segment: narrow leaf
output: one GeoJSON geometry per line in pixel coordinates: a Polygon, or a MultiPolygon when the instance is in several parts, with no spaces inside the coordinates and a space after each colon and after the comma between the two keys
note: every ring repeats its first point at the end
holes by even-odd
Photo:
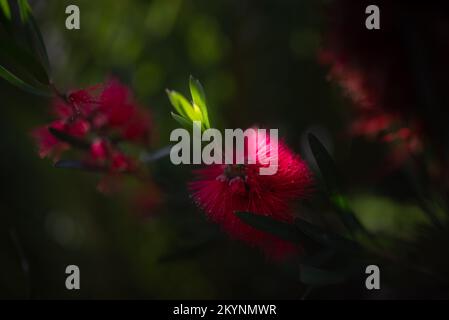
{"type": "Polygon", "coordinates": [[[179,114],[181,116],[192,121],[202,121],[202,116],[199,107],[192,106],[185,97],[181,94],[175,91],[167,91],[170,101],[175,109],[179,114]]]}
{"type": "Polygon", "coordinates": [[[356,253],[360,252],[362,248],[357,243],[337,234],[328,232],[323,230],[319,227],[312,224],[304,220],[297,218],[295,220],[295,224],[300,231],[314,240],[329,248],[332,248],[352,253],[356,253]]]}
{"type": "Polygon", "coordinates": [[[342,218],[342,220],[346,227],[352,232],[362,230],[365,234],[367,232],[350,208],[345,197],[341,194],[339,179],[337,172],[336,166],[331,156],[323,145],[315,135],[309,133],[308,138],[311,150],[317,163],[319,168],[332,204],[342,218]]]}
{"type": "Polygon", "coordinates": [[[33,55],[27,50],[16,44],[11,40],[5,39],[0,39],[0,47],[2,47],[2,51],[0,52],[1,64],[7,69],[6,65],[17,66],[15,67],[26,71],[21,73],[27,74],[33,78],[35,82],[38,82],[44,85],[49,85],[49,80],[48,76],[47,71],[40,61],[33,55]]]}
{"type": "Polygon", "coordinates": [[[320,170],[325,184],[329,193],[332,194],[338,191],[339,186],[335,163],[330,155],[326,149],[315,135],[309,133],[308,138],[310,147],[318,166],[320,170]]]}
{"type": "Polygon", "coordinates": [[[192,76],[190,76],[189,83],[190,90],[192,98],[194,105],[197,105],[201,111],[204,122],[205,128],[210,128],[210,123],[209,123],[207,106],[206,102],[206,98],[204,90],[200,82],[192,76]]]}
{"type": "Polygon", "coordinates": [[[8,20],[11,20],[11,10],[9,5],[8,0],[0,0],[0,7],[3,13],[8,20]]]}
{"type": "Polygon", "coordinates": [[[28,25],[29,31],[32,36],[34,39],[37,52],[42,62],[47,74],[47,79],[50,72],[50,64],[48,55],[47,51],[43,37],[34,17],[31,14],[28,25]]]}
{"type": "Polygon", "coordinates": [[[185,118],[189,118],[187,112],[186,114],[185,109],[182,104],[185,103],[185,104],[189,104],[187,100],[180,94],[175,91],[172,91],[167,89],[166,91],[170,101],[172,105],[178,113],[181,116],[185,118]]]}
{"type": "Polygon", "coordinates": [[[273,219],[273,218],[249,212],[236,212],[235,214],[245,223],[254,228],[261,231],[266,232],[287,241],[294,242],[301,242],[303,239],[295,225],[273,219]]]}
{"type": "Polygon", "coordinates": [[[39,88],[24,81],[2,66],[0,66],[0,76],[12,84],[27,92],[38,95],[46,97],[50,97],[52,96],[51,92],[47,88],[47,90],[39,88]]]}
{"type": "Polygon", "coordinates": [[[24,23],[26,23],[31,14],[31,8],[27,0],[17,0],[21,21],[24,23]]]}
{"type": "Polygon", "coordinates": [[[172,112],[171,111],[171,116],[172,116],[174,120],[176,120],[179,124],[187,129],[191,129],[193,124],[192,122],[172,112]]]}

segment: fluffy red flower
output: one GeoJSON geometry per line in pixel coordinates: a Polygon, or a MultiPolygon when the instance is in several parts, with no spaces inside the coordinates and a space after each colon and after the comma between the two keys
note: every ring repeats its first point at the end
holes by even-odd
{"type": "Polygon", "coordinates": [[[235,214],[236,211],[247,211],[262,215],[268,216],[281,221],[292,222],[291,205],[292,200],[308,196],[312,183],[312,175],[306,164],[299,156],[294,154],[282,141],[278,145],[278,171],[273,175],[260,175],[259,170],[263,165],[259,159],[266,157],[275,157],[276,155],[265,152],[271,147],[268,139],[257,139],[256,152],[258,159],[255,164],[231,165],[212,164],[196,172],[197,179],[188,185],[196,204],[202,208],[210,219],[220,224],[231,236],[263,249],[269,256],[280,258],[297,251],[295,246],[274,236],[255,229],[242,222],[235,214]]]}

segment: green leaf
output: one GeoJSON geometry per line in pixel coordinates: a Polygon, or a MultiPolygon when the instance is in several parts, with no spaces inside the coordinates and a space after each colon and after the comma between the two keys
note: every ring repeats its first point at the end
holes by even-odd
{"type": "Polygon", "coordinates": [[[351,232],[360,231],[367,232],[353,213],[346,199],[341,192],[340,187],[339,178],[337,172],[336,166],[331,156],[317,137],[310,133],[309,132],[308,137],[311,150],[319,168],[329,196],[330,201],[342,218],[344,224],[351,232]]]}
{"type": "Polygon", "coordinates": [[[43,88],[39,88],[21,79],[8,70],[2,66],[0,66],[0,76],[12,84],[27,92],[38,95],[46,97],[51,97],[52,95],[49,89],[48,88],[44,89],[43,88]]]}
{"type": "Polygon", "coordinates": [[[172,112],[171,111],[171,115],[173,118],[175,120],[182,126],[185,128],[190,130],[192,127],[193,123],[191,121],[184,118],[172,112]]]}
{"type": "Polygon", "coordinates": [[[328,285],[338,284],[343,282],[346,280],[346,276],[343,274],[338,272],[326,270],[306,265],[302,264],[300,271],[300,279],[304,284],[321,286],[328,285]]]}
{"type": "Polygon", "coordinates": [[[252,227],[256,229],[276,236],[281,239],[292,242],[299,243],[304,239],[295,225],[273,219],[273,218],[266,216],[249,212],[236,212],[235,214],[245,223],[252,227]]]}
{"type": "Polygon", "coordinates": [[[31,8],[27,0],[17,0],[21,21],[24,23],[28,22],[28,20],[31,15],[31,8]]]}
{"type": "Polygon", "coordinates": [[[178,113],[181,116],[188,119],[192,120],[192,116],[194,113],[193,108],[186,98],[181,94],[175,91],[167,90],[167,93],[170,101],[172,105],[178,113]]]}
{"type": "Polygon", "coordinates": [[[201,111],[205,126],[206,129],[211,127],[209,122],[207,106],[206,102],[206,98],[204,90],[200,82],[192,76],[190,76],[189,83],[190,90],[192,98],[194,105],[197,105],[201,111]]]}
{"type": "Polygon", "coordinates": [[[5,36],[0,37],[0,46],[2,49],[0,52],[0,64],[3,69],[3,74],[10,73],[3,77],[9,81],[13,78],[20,79],[20,81],[13,81],[13,83],[30,92],[36,93],[36,91],[50,91],[50,88],[42,88],[43,86],[49,86],[50,81],[49,76],[49,65],[48,58],[42,37],[31,12],[31,8],[26,0],[17,0],[17,10],[11,11],[11,21],[6,21],[3,26],[7,31],[5,36]],[[20,24],[16,24],[12,22],[20,19],[24,23],[20,24]]]}
{"type": "Polygon", "coordinates": [[[0,0],[0,7],[3,13],[8,20],[11,20],[11,10],[9,5],[8,0],[0,0]]]}
{"type": "Polygon", "coordinates": [[[90,149],[90,144],[86,141],[83,140],[76,137],[74,137],[54,128],[49,127],[49,130],[51,134],[59,140],[66,143],[70,144],[71,146],[86,150],[90,149]]]}
{"type": "Polygon", "coordinates": [[[42,63],[35,58],[28,50],[24,49],[20,46],[15,44],[12,40],[4,39],[0,39],[0,46],[2,50],[0,53],[0,64],[6,68],[6,65],[10,65],[23,70],[36,81],[44,85],[49,85],[49,80],[47,72],[42,63]]]}

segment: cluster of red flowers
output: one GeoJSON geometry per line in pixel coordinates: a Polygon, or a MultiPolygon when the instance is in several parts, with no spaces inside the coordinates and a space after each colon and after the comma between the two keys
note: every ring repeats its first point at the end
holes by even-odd
{"type": "Polygon", "coordinates": [[[130,142],[144,145],[148,143],[152,129],[152,124],[149,112],[138,105],[133,98],[129,89],[116,80],[111,80],[106,83],[71,92],[65,96],[59,96],[53,100],[53,112],[57,119],[47,125],[35,129],[32,134],[39,147],[39,154],[42,158],[47,156],[55,161],[59,160],[63,152],[75,147],[83,151],[82,164],[87,168],[93,168],[113,174],[134,171],[137,166],[136,161],[121,151],[119,147],[120,142],[130,142]]]}
{"type": "Polygon", "coordinates": [[[255,164],[247,164],[249,158],[245,158],[245,164],[226,165],[218,164],[210,165],[196,172],[197,180],[190,183],[190,188],[194,200],[206,213],[210,219],[218,223],[233,237],[263,249],[271,258],[282,258],[299,250],[294,244],[282,240],[274,236],[258,230],[244,223],[236,216],[234,212],[245,211],[271,217],[277,220],[290,223],[294,220],[291,211],[292,200],[307,197],[311,191],[312,181],[312,175],[306,164],[299,156],[294,154],[283,142],[279,142],[277,154],[270,152],[270,142],[267,136],[266,139],[248,139],[250,144],[257,140],[255,148],[257,159],[255,164]],[[264,163],[268,163],[267,158],[278,157],[278,171],[273,175],[260,175],[259,170],[264,163]]]}

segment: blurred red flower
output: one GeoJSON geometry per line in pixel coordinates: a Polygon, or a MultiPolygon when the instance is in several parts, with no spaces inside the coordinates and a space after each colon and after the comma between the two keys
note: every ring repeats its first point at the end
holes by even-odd
{"type": "MultiPolygon", "coordinates": [[[[70,92],[65,100],[60,97],[55,98],[53,102],[53,110],[58,119],[49,126],[71,136],[80,138],[86,136],[89,132],[93,137],[93,141],[100,141],[96,138],[101,136],[105,145],[106,140],[117,139],[127,140],[140,143],[147,143],[152,130],[152,120],[148,111],[143,108],[138,106],[134,100],[128,88],[114,79],[104,84],[98,85],[84,89],[77,90],[70,92]]],[[[33,135],[39,145],[41,157],[52,156],[51,148],[57,149],[65,143],[54,138],[51,138],[51,133],[45,133],[41,127],[33,135]]]]}
{"type": "MultiPolygon", "coordinates": [[[[50,157],[55,161],[59,160],[62,153],[70,148],[86,145],[91,147],[81,149],[83,155],[82,161],[86,167],[99,169],[115,176],[117,173],[130,172],[136,170],[137,166],[135,161],[120,150],[120,142],[126,141],[143,145],[147,145],[152,131],[152,119],[149,112],[137,104],[128,88],[116,80],[112,79],[103,84],[99,84],[85,89],[73,90],[64,97],[60,96],[54,98],[52,105],[52,110],[57,119],[50,124],[33,130],[32,135],[38,145],[40,157],[50,157]],[[80,143],[76,145],[54,134],[50,128],[72,139],[79,139],[80,143]]],[[[103,185],[100,189],[109,189],[103,185]]],[[[113,179],[105,179],[109,181],[113,179]]]]}
{"type": "MultiPolygon", "coordinates": [[[[196,204],[202,208],[210,219],[220,224],[231,236],[263,249],[270,257],[281,258],[298,251],[297,247],[270,234],[257,230],[241,221],[234,213],[238,211],[246,211],[271,217],[281,221],[292,222],[293,218],[290,212],[292,200],[306,197],[310,194],[312,183],[312,175],[306,164],[299,156],[295,154],[281,141],[278,145],[278,171],[273,175],[259,175],[259,169],[262,165],[259,160],[254,164],[244,164],[230,165],[212,164],[195,172],[197,179],[188,185],[196,204]]],[[[266,150],[270,149],[270,143],[268,138],[259,140],[255,149],[258,158],[276,156],[271,154],[267,155],[266,150]]]]}
{"type": "Polygon", "coordinates": [[[374,3],[366,0],[335,0],[329,3],[327,18],[328,24],[324,36],[323,47],[319,54],[320,62],[330,67],[329,78],[339,83],[354,103],[356,118],[349,131],[353,135],[366,137],[390,144],[396,160],[405,160],[412,154],[420,153],[426,137],[430,137],[432,142],[437,149],[443,149],[448,139],[446,122],[449,102],[446,77],[449,72],[449,33],[449,2],[432,0],[422,3],[400,0],[379,0],[374,3]],[[365,25],[366,14],[365,9],[373,3],[380,8],[380,30],[368,30],[365,25]]]}

